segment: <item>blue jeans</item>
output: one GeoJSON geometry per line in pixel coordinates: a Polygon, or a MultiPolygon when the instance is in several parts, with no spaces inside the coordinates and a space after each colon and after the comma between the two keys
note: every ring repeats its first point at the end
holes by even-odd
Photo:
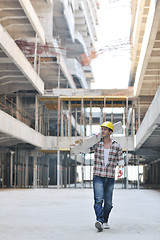
{"type": "Polygon", "coordinates": [[[99,221],[103,223],[108,221],[109,215],[113,207],[112,204],[112,200],[114,185],[114,178],[101,177],[96,175],[94,175],[93,178],[94,200],[94,208],[96,216],[97,221],[99,221]]]}

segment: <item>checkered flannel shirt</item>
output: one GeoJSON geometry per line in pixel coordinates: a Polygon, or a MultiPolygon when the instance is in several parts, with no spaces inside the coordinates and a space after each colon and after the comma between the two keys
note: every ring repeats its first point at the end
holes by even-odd
{"type": "Polygon", "coordinates": [[[108,163],[105,167],[104,152],[104,145],[102,140],[101,140],[91,148],[90,151],[95,153],[94,166],[93,171],[93,175],[97,175],[102,177],[115,178],[115,169],[117,165],[120,166],[124,166],[124,161],[122,151],[122,149],[118,143],[114,140],[113,139],[110,148],[108,159],[108,163]]]}

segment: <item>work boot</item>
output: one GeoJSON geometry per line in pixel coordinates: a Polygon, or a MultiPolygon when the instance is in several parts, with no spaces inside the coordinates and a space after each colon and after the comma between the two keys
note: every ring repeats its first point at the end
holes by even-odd
{"type": "Polygon", "coordinates": [[[95,228],[99,229],[97,230],[99,231],[103,231],[103,224],[99,221],[98,220],[95,224],[95,228]]]}

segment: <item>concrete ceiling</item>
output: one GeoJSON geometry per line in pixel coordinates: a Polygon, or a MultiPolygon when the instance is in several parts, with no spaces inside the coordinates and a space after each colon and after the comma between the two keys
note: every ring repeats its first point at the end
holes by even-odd
{"type": "MultiPolygon", "coordinates": [[[[22,1],[14,0],[11,1],[7,0],[0,0],[0,20],[2,27],[1,29],[4,34],[3,38],[6,38],[6,42],[7,40],[9,45],[11,42],[16,51],[18,49],[17,45],[12,41],[12,37],[15,41],[21,39],[35,38],[36,33],[33,27],[20,3],[22,1]]],[[[0,48],[0,93],[11,93],[20,90],[35,90],[34,86],[29,82],[22,69],[17,66],[16,61],[10,53],[6,51],[5,47],[1,41],[0,48]]]]}
{"type": "MultiPolygon", "coordinates": [[[[131,66],[129,86],[134,86],[135,104],[136,113],[140,115],[140,122],[141,124],[155,95],[157,91],[158,87],[160,83],[160,1],[143,0],[139,1],[132,1],[131,10],[132,8],[131,38],[132,42],[131,55],[132,64],[131,66]]],[[[156,148],[160,148],[159,139],[159,130],[156,128],[152,134],[147,136],[148,138],[141,148],[151,146],[156,148]]]]}

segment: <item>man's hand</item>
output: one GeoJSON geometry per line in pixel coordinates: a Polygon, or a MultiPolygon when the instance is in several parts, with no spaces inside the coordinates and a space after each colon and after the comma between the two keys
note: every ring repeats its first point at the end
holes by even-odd
{"type": "Polygon", "coordinates": [[[118,176],[118,178],[122,176],[123,174],[123,167],[119,167],[118,176]]]}

